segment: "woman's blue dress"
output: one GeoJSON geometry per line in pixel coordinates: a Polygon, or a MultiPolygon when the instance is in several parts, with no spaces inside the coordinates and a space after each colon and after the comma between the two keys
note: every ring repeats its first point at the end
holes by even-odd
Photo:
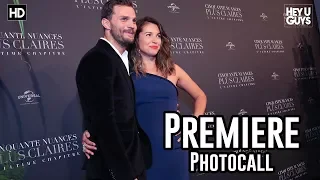
{"type": "Polygon", "coordinates": [[[147,73],[148,74],[138,76],[132,72],[131,77],[134,84],[136,96],[136,102],[137,118],[141,127],[146,133],[150,139],[152,146],[152,153],[153,163],[151,168],[147,172],[147,180],[189,180],[188,163],[188,151],[180,149],[181,145],[178,141],[178,137],[173,137],[174,145],[173,150],[164,150],[164,124],[163,111],[177,111],[178,95],[178,91],[175,85],[170,81],[163,77],[147,73]]]}

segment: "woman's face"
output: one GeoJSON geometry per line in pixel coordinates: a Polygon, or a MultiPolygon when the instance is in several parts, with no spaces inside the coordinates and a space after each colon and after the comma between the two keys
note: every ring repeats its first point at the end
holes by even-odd
{"type": "Polygon", "coordinates": [[[157,25],[150,23],[148,23],[143,26],[142,30],[139,35],[138,40],[138,45],[141,53],[148,56],[156,56],[160,49],[161,45],[161,35],[159,29],[157,25]]]}

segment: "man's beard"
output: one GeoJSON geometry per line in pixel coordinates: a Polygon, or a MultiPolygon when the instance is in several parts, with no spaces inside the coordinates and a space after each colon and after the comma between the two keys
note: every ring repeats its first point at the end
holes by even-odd
{"type": "Polygon", "coordinates": [[[117,44],[118,43],[123,47],[127,47],[133,43],[135,41],[133,40],[127,40],[123,38],[120,34],[121,33],[116,33],[113,28],[112,28],[110,32],[111,32],[111,34],[113,37],[116,42],[117,40],[117,44]]]}

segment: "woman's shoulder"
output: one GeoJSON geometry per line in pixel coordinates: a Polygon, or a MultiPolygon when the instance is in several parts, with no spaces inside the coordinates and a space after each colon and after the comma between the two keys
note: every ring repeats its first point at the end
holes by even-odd
{"type": "Polygon", "coordinates": [[[174,63],[174,68],[175,70],[180,69],[182,68],[178,65],[179,64],[174,63]]]}
{"type": "Polygon", "coordinates": [[[185,72],[184,71],[179,65],[175,63],[174,66],[175,72],[178,77],[181,73],[185,72]]]}
{"type": "Polygon", "coordinates": [[[189,76],[185,70],[177,64],[174,64],[175,72],[175,74],[179,79],[182,78],[189,76]]]}

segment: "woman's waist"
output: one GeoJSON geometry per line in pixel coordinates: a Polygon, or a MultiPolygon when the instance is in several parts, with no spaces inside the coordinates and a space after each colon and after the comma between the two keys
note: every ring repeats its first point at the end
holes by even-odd
{"type": "Polygon", "coordinates": [[[177,102],[144,102],[145,103],[140,103],[136,105],[136,111],[139,112],[148,113],[148,110],[151,113],[161,113],[161,114],[165,111],[176,111],[177,109],[177,102]]]}
{"type": "Polygon", "coordinates": [[[136,106],[145,105],[177,105],[178,101],[178,99],[174,98],[156,98],[154,99],[150,99],[136,100],[136,106]]]}

